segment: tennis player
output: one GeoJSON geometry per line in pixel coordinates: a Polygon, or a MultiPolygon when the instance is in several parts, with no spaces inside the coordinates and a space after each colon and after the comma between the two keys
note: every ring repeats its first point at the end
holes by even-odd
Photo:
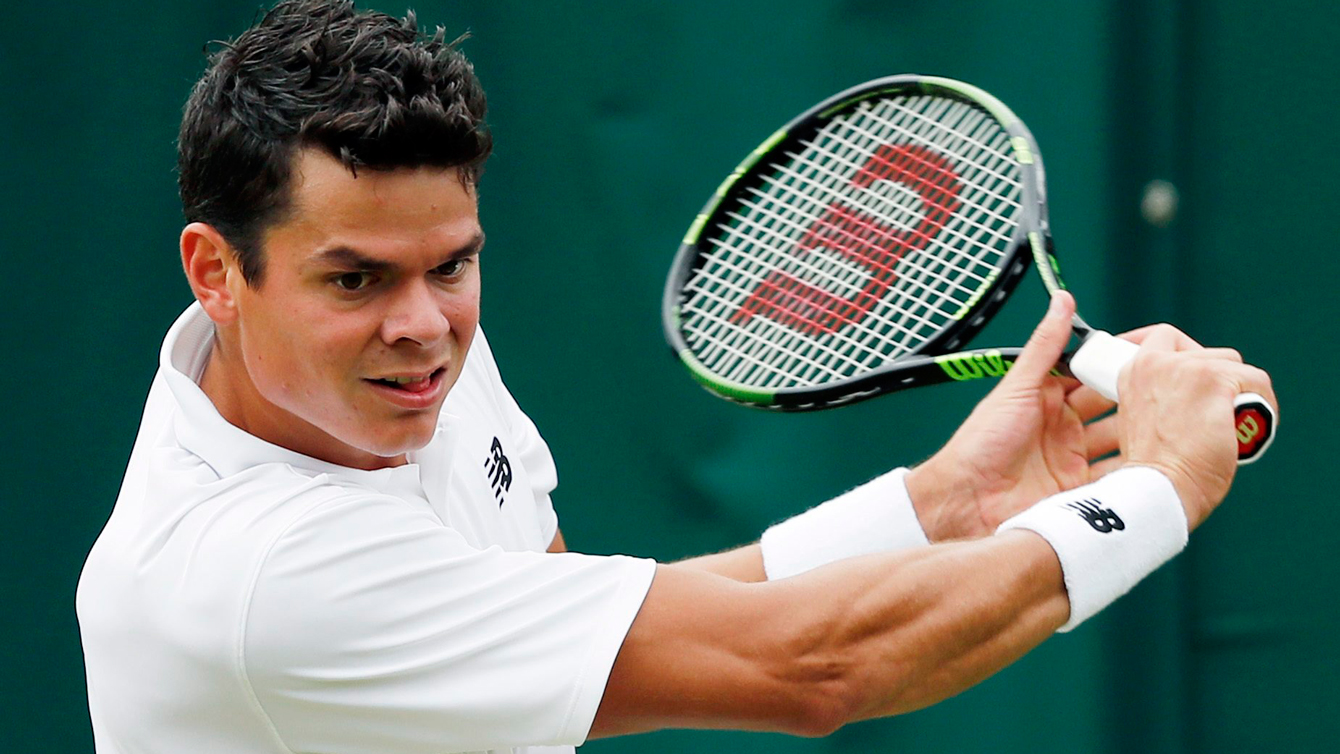
{"type": "Polygon", "coordinates": [[[77,601],[98,752],[377,752],[529,751],[666,727],[737,728],[822,736],[850,721],[895,714],[932,704],[992,674],[1049,636],[1089,618],[1174,554],[1226,494],[1235,470],[1231,401],[1243,390],[1273,397],[1268,377],[1227,350],[1205,349],[1166,325],[1134,333],[1144,346],[1122,377],[1122,419],[1084,423],[1111,407],[1093,392],[1047,375],[1068,338],[1072,299],[1059,293],[1015,366],[938,453],[918,468],[895,470],[765,532],[758,544],[677,564],[566,553],[550,497],[557,473],[542,437],[505,388],[478,321],[483,233],[476,210],[477,180],[491,146],[483,93],[468,62],[441,35],[421,36],[413,20],[354,10],[346,0],[284,2],[218,53],[188,99],[180,135],[181,260],[196,300],[169,329],[116,507],[82,573],[77,601]]]}

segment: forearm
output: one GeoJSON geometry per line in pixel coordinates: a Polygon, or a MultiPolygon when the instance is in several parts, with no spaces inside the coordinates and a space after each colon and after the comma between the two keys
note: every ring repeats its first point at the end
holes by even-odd
{"type": "Polygon", "coordinates": [[[671,727],[724,727],[817,735],[851,721],[916,709],[965,689],[1034,647],[1065,621],[1068,605],[1054,553],[1043,539],[1025,531],[1004,536],[850,559],[787,580],[744,585],[685,566],[662,567],[617,659],[591,736],[617,735],[671,727]]]}
{"type": "Polygon", "coordinates": [[[1011,663],[1052,634],[1067,618],[1069,607],[1059,564],[1052,549],[1042,538],[1027,532],[1013,532],[982,540],[929,547],[893,556],[879,556],[837,563],[777,586],[796,591],[778,596],[789,603],[802,598],[807,605],[799,634],[814,637],[812,645],[799,648],[808,666],[832,668],[846,701],[839,724],[916,710],[963,691],[1011,663]]]}
{"type": "Polygon", "coordinates": [[[750,583],[762,582],[767,580],[759,545],[755,543],[723,552],[700,556],[676,562],[670,567],[694,570],[719,575],[739,582],[750,583]]]}

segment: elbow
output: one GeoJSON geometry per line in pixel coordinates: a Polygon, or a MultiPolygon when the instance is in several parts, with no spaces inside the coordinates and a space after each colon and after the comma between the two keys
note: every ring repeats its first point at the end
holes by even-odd
{"type": "Polygon", "coordinates": [[[806,651],[797,654],[775,678],[781,682],[787,703],[781,706],[784,711],[781,720],[776,721],[780,730],[791,735],[813,738],[828,736],[848,723],[858,719],[864,706],[860,686],[852,672],[853,668],[835,653],[808,646],[806,651]]]}
{"type": "Polygon", "coordinates": [[[814,684],[798,699],[796,713],[788,719],[784,731],[789,734],[809,738],[817,738],[829,736],[854,719],[856,706],[842,683],[834,680],[814,684]]]}
{"type": "Polygon", "coordinates": [[[844,642],[836,640],[833,625],[820,621],[776,625],[780,632],[776,642],[767,644],[777,649],[770,653],[768,676],[777,699],[786,701],[773,707],[777,714],[770,727],[791,735],[812,738],[828,736],[847,724],[861,718],[868,701],[864,696],[867,691],[860,663],[844,642]]]}

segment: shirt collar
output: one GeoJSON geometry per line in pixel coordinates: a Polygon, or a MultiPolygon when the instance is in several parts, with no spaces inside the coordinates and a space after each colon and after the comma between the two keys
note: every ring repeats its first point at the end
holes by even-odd
{"type": "Polygon", "coordinates": [[[411,462],[401,466],[370,471],[337,465],[270,443],[239,428],[225,420],[198,384],[205,370],[215,340],[215,327],[199,303],[195,301],[180,315],[167,334],[160,355],[160,369],[179,408],[174,421],[175,432],[182,447],[199,457],[222,477],[228,477],[264,464],[284,464],[310,474],[328,474],[359,485],[394,494],[399,493],[423,494],[419,459],[432,454],[429,449],[445,445],[451,417],[444,415],[429,446],[410,455],[411,462]]]}

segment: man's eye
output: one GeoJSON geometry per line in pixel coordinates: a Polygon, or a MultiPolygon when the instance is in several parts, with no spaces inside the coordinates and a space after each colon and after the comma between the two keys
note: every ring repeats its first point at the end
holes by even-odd
{"type": "Polygon", "coordinates": [[[464,271],[468,261],[464,259],[457,259],[445,263],[434,270],[437,275],[444,277],[455,277],[459,275],[464,271]]]}
{"type": "Polygon", "coordinates": [[[371,273],[363,272],[349,272],[341,274],[334,278],[335,285],[341,289],[347,291],[359,291],[371,285],[374,281],[374,277],[371,273]]]}

